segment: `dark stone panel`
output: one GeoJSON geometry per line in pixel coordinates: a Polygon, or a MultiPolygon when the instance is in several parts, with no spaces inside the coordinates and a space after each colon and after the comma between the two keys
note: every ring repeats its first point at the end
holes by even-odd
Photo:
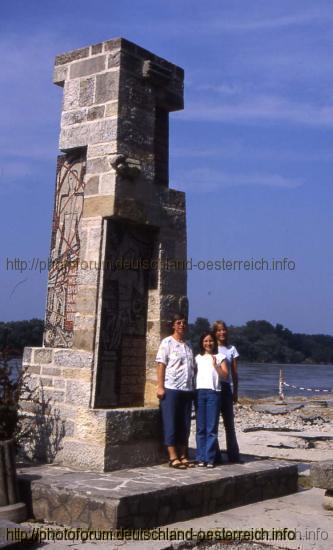
{"type": "Polygon", "coordinates": [[[97,76],[96,83],[96,88],[95,103],[101,103],[117,99],[118,95],[118,77],[117,73],[112,72],[107,72],[97,76]]]}
{"type": "Polygon", "coordinates": [[[91,75],[102,71],[105,69],[106,55],[102,55],[100,56],[94,57],[86,60],[80,61],[71,65],[70,70],[70,78],[78,78],[78,77],[91,75]]]}

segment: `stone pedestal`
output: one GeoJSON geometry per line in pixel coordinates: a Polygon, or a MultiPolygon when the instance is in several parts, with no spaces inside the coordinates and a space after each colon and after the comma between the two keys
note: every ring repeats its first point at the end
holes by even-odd
{"type": "Polygon", "coordinates": [[[38,408],[29,398],[23,403],[26,415],[35,423],[38,436],[30,451],[49,460],[56,460],[80,468],[92,468],[100,471],[127,466],[157,462],[160,446],[157,427],[159,418],[155,389],[156,382],[155,355],[161,338],[166,335],[168,319],[176,312],[187,314],[186,279],[186,222],[184,194],[168,188],[168,112],[183,109],[183,73],[182,69],[123,39],[116,39],[57,56],[53,81],[64,89],[59,149],[64,153],[58,158],[50,259],[44,343],[43,348],[26,348],[24,356],[30,387],[37,391],[38,408]],[[114,437],[114,430],[129,436],[120,442],[114,437]],[[144,432],[136,429],[137,421],[145,426],[144,432]]]}

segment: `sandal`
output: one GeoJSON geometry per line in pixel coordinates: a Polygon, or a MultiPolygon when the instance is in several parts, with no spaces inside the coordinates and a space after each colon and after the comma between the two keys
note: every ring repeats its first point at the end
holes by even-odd
{"type": "Polygon", "coordinates": [[[169,467],[177,469],[181,469],[183,470],[187,469],[186,465],[181,462],[178,458],[173,458],[175,459],[169,460],[169,467]]]}
{"type": "Polygon", "coordinates": [[[186,456],[181,456],[179,460],[180,460],[181,464],[185,465],[188,468],[194,468],[195,466],[196,465],[192,462],[190,462],[186,456]]]}

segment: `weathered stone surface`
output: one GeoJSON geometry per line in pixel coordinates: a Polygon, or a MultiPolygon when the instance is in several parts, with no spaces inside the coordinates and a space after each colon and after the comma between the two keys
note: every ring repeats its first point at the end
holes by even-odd
{"type": "Polygon", "coordinates": [[[102,118],[104,117],[105,107],[104,105],[100,105],[102,106],[91,107],[88,111],[87,116],[87,120],[90,121],[102,118]]]}
{"type": "Polygon", "coordinates": [[[32,362],[33,352],[33,348],[29,347],[25,347],[24,349],[23,356],[22,360],[23,364],[28,364],[32,362]]]}
{"type": "Polygon", "coordinates": [[[109,159],[106,155],[105,157],[93,158],[87,160],[87,173],[101,173],[108,172],[110,169],[110,164],[109,159]]]}
{"type": "Polygon", "coordinates": [[[44,364],[51,363],[52,361],[53,351],[54,350],[45,348],[46,349],[35,349],[34,354],[34,362],[38,364],[44,364]]]}
{"type": "Polygon", "coordinates": [[[99,43],[91,46],[91,54],[94,55],[101,53],[102,53],[103,49],[103,43],[99,43]]]}
{"type": "MultiPolygon", "coordinates": [[[[107,528],[146,528],[155,527],[165,523],[180,521],[228,509],[238,505],[261,500],[263,487],[269,481],[269,498],[274,498],[297,491],[297,466],[263,460],[251,462],[243,466],[235,465],[208,470],[200,468],[182,471],[174,471],[164,466],[158,466],[117,471],[110,474],[98,474],[90,472],[76,472],[67,468],[35,467],[23,470],[20,474],[20,482],[27,492],[31,486],[34,513],[37,518],[46,521],[55,521],[60,507],[66,508],[67,517],[61,520],[61,524],[94,529],[102,528],[106,519],[110,522],[107,528]],[[280,483],[284,476],[289,481],[280,483]],[[92,518],[90,510],[96,511],[92,518]],[[80,500],[84,499],[85,505],[80,500]]],[[[90,451],[90,446],[83,446],[82,461],[90,451]]],[[[77,442],[73,441],[73,451],[77,442]]],[[[96,455],[100,448],[96,445],[96,455]]]]}
{"type": "Polygon", "coordinates": [[[87,57],[88,57],[89,53],[89,47],[84,47],[86,48],[82,48],[78,49],[62,54],[56,56],[55,61],[55,66],[60,65],[72,62],[73,61],[87,57]]]}
{"type": "Polygon", "coordinates": [[[114,444],[128,443],[133,441],[154,439],[159,442],[161,433],[160,416],[160,412],[158,408],[149,409],[147,408],[132,408],[130,409],[117,409],[107,411],[106,419],[108,443],[113,445],[114,444]]]}
{"type": "Polygon", "coordinates": [[[311,474],[313,486],[331,491],[333,491],[333,460],[326,460],[328,461],[323,461],[311,464],[311,474]]]}
{"type": "Polygon", "coordinates": [[[65,65],[54,66],[53,76],[53,80],[54,84],[61,86],[63,86],[66,79],[67,79],[68,75],[68,67],[69,66],[65,65]]]}
{"type": "Polygon", "coordinates": [[[42,375],[51,376],[60,376],[61,374],[61,369],[57,367],[51,366],[43,366],[41,371],[42,375]]]}
{"type": "Polygon", "coordinates": [[[80,81],[66,81],[64,87],[63,111],[79,108],[80,104],[80,81]]]}
{"type": "Polygon", "coordinates": [[[98,194],[99,184],[99,177],[97,176],[90,176],[87,180],[85,184],[85,191],[84,191],[86,196],[97,194],[98,194]]]}
{"type": "Polygon", "coordinates": [[[85,407],[89,407],[90,399],[90,387],[89,383],[77,380],[67,380],[66,383],[65,399],[66,403],[78,406],[85,407]]]}
{"type": "Polygon", "coordinates": [[[84,79],[80,81],[80,83],[79,102],[80,106],[88,106],[92,104],[94,100],[95,84],[95,78],[87,78],[89,79],[84,79]]]}
{"type": "Polygon", "coordinates": [[[106,59],[106,55],[99,55],[101,56],[94,57],[73,63],[70,67],[70,78],[73,79],[84,76],[86,76],[98,73],[105,69],[106,59]]]}
{"type": "Polygon", "coordinates": [[[107,101],[116,100],[118,93],[118,84],[119,76],[116,72],[111,71],[96,76],[96,90],[95,103],[106,103],[107,101]]]}
{"type": "Polygon", "coordinates": [[[99,190],[101,195],[115,195],[116,177],[114,171],[103,174],[100,179],[100,183],[99,190]]]}
{"type": "Polygon", "coordinates": [[[68,367],[73,368],[91,368],[93,359],[93,354],[89,352],[85,352],[77,350],[71,350],[68,349],[64,350],[55,350],[54,357],[54,364],[60,366],[68,367]]]}
{"type": "Polygon", "coordinates": [[[83,217],[86,218],[99,216],[101,217],[106,216],[110,216],[114,214],[114,196],[110,195],[109,196],[87,197],[84,206],[83,217]]]}
{"type": "Polygon", "coordinates": [[[87,113],[85,109],[79,109],[81,110],[77,110],[68,112],[64,112],[62,115],[61,123],[62,127],[81,123],[86,121],[87,119],[87,113]]]}

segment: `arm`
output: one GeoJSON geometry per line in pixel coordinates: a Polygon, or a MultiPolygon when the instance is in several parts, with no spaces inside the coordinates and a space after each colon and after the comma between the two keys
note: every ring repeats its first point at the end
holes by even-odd
{"type": "Polygon", "coordinates": [[[164,389],[165,375],[166,365],[163,363],[159,362],[157,368],[157,395],[158,399],[163,399],[165,395],[165,387],[164,389]]]}
{"type": "Polygon", "coordinates": [[[228,375],[228,368],[227,363],[225,359],[218,365],[217,364],[216,358],[217,357],[213,356],[213,363],[214,367],[218,373],[220,378],[225,379],[223,380],[227,379],[228,375]]]}
{"type": "Polygon", "coordinates": [[[238,402],[238,378],[237,359],[233,358],[231,366],[231,373],[233,384],[233,402],[236,403],[238,402]]]}

